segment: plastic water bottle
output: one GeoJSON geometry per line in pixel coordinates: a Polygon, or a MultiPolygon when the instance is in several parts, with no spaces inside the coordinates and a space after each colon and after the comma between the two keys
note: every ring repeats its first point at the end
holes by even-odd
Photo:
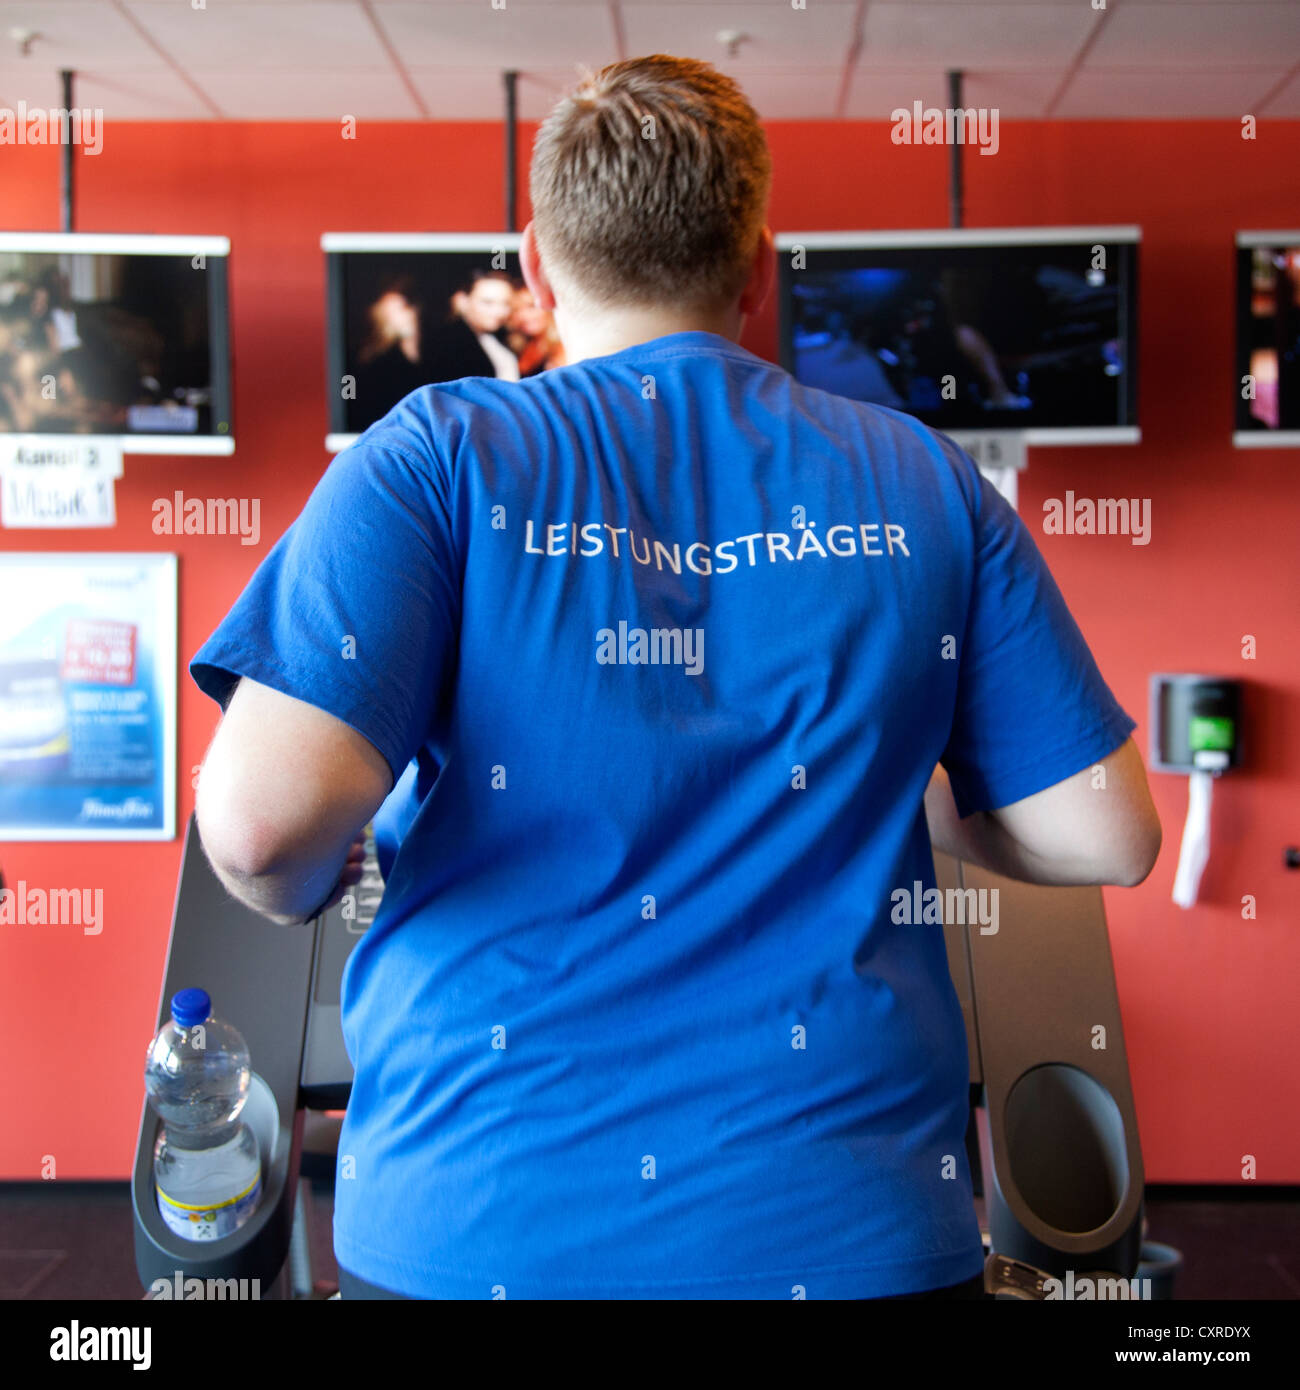
{"type": "Polygon", "coordinates": [[[211,1016],[211,1001],[205,990],[195,988],[178,991],[171,1000],[172,1016],[149,1046],[144,1080],[151,1104],[163,1121],[154,1153],[154,1174],[160,1216],[171,1231],[184,1238],[197,1241],[215,1241],[234,1232],[253,1214],[261,1195],[261,1166],[256,1136],[238,1117],[246,1101],[251,1077],[249,1051],[237,1029],[211,1016]]]}

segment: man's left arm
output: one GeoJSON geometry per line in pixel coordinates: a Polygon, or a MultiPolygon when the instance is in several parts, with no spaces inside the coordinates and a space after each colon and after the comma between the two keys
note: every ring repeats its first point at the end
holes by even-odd
{"type": "Polygon", "coordinates": [[[384,755],[350,725],[311,704],[244,677],[236,686],[204,761],[197,788],[196,817],[201,843],[221,883],[242,903],[281,925],[300,924],[338,898],[347,869],[357,869],[349,850],[392,788],[392,774],[384,755]]]}

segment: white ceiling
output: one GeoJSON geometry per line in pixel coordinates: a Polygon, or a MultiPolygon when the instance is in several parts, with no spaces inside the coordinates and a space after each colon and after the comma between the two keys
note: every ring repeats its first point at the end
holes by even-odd
{"type": "Polygon", "coordinates": [[[0,0],[0,106],[60,106],[59,68],[77,70],[76,105],[102,108],[107,120],[421,120],[496,120],[502,116],[502,69],[518,69],[521,117],[536,120],[571,82],[576,68],[656,51],[707,58],[737,77],[764,119],[885,119],[898,106],[947,104],[944,71],[957,66],[966,72],[965,104],[997,107],[1003,118],[1300,118],[1300,0],[654,0],[178,0],[0,0]],[[728,29],[749,35],[732,58],[717,36],[728,29]],[[13,29],[37,31],[29,56],[21,57],[13,29]]]}

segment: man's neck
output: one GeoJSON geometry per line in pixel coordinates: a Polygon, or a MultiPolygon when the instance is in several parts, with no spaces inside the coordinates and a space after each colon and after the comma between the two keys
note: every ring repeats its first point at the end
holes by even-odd
{"type": "Polygon", "coordinates": [[[561,307],[556,307],[555,320],[568,363],[609,355],[648,341],[671,334],[687,332],[707,332],[738,341],[745,318],[733,307],[715,312],[688,312],[632,306],[627,308],[607,310],[597,314],[570,314],[561,307]]]}

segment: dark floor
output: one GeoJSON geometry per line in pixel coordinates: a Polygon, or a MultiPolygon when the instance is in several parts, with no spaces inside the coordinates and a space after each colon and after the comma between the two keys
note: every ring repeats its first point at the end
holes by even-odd
{"type": "MultiPolygon", "coordinates": [[[[126,1183],[82,1184],[0,1184],[0,1300],[45,1299],[139,1299],[143,1292],[133,1261],[133,1219],[126,1183]]],[[[1176,1299],[1300,1300],[1300,1189],[1273,1189],[1238,1198],[1219,1189],[1152,1188],[1147,1197],[1148,1238],[1180,1249],[1185,1263],[1175,1282],[1176,1299]]],[[[332,1246],[332,1182],[306,1182],[313,1276],[324,1293],[337,1282],[332,1246]]]]}
{"type": "MultiPolygon", "coordinates": [[[[128,1183],[57,1183],[0,1184],[0,1300],[43,1299],[140,1299],[144,1292],[134,1262],[134,1223],[128,1183]]],[[[333,1183],[305,1183],[313,1279],[336,1286],[337,1272],[332,1246],[333,1183]]]]}

